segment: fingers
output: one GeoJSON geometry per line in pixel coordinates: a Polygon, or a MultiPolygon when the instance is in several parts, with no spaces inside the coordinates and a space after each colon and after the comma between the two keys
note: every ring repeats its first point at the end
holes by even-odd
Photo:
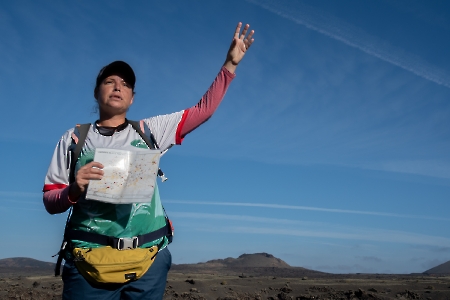
{"type": "Polygon", "coordinates": [[[252,29],[246,39],[248,41],[251,43],[253,42],[253,38],[252,38],[254,33],[254,29],[253,31],[252,29]]]}
{"type": "Polygon", "coordinates": [[[246,39],[243,40],[244,44],[247,50],[250,47],[254,40],[252,37],[254,33],[254,30],[251,30],[249,34],[246,39]]]}
{"type": "MultiPolygon", "coordinates": [[[[241,39],[242,41],[245,37],[250,26],[249,24],[246,24],[243,29],[242,33],[240,35],[240,31],[242,26],[242,22],[239,22],[237,25],[234,35],[235,40],[236,39],[241,39]]],[[[254,31],[252,29],[252,35],[254,31]]]]}
{"type": "Polygon", "coordinates": [[[234,40],[239,39],[242,41],[245,47],[245,49],[248,49],[253,42],[254,40],[253,38],[254,30],[252,30],[249,32],[247,38],[246,36],[250,26],[249,24],[246,24],[243,29],[241,34],[240,31],[242,26],[242,22],[239,22],[237,25],[234,35],[234,40]]]}
{"type": "Polygon", "coordinates": [[[242,24],[240,21],[237,25],[234,35],[234,38],[239,38],[239,35],[242,24]]]}
{"type": "Polygon", "coordinates": [[[248,24],[246,24],[244,28],[240,37],[240,39],[241,39],[243,40],[245,36],[250,25],[248,24]]]}
{"type": "Polygon", "coordinates": [[[93,161],[85,165],[86,166],[98,168],[102,169],[105,167],[102,164],[98,162],[93,161]]]}
{"type": "Polygon", "coordinates": [[[80,194],[85,192],[90,180],[100,180],[103,178],[104,172],[102,169],[105,167],[101,163],[95,162],[90,162],[79,169],[77,173],[75,183],[71,185],[71,197],[77,198],[80,194]]]}
{"type": "Polygon", "coordinates": [[[81,181],[96,179],[98,180],[102,178],[104,173],[102,169],[105,167],[100,163],[96,162],[91,162],[82,167],[77,173],[77,177],[79,177],[81,181]]]}

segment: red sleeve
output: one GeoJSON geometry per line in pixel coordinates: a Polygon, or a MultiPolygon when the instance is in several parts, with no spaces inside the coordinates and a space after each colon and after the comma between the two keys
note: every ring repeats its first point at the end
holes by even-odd
{"type": "Polygon", "coordinates": [[[179,124],[177,130],[176,139],[176,143],[180,144],[185,136],[189,133],[208,120],[213,114],[221,102],[227,90],[227,89],[235,75],[230,72],[224,67],[222,67],[209,89],[207,91],[196,105],[186,110],[185,111],[179,124]]]}
{"type": "Polygon", "coordinates": [[[44,192],[43,199],[44,205],[47,211],[51,214],[55,214],[64,212],[68,210],[74,203],[69,198],[69,185],[64,188],[56,189],[49,190],[44,192]]]}

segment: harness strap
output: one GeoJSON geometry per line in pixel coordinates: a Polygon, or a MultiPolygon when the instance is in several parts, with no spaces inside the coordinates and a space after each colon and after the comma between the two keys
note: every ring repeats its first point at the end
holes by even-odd
{"type": "MultiPolygon", "coordinates": [[[[70,165],[69,184],[75,182],[75,166],[77,161],[85,142],[87,135],[91,125],[90,122],[86,124],[77,124],[72,135],[73,142],[76,144],[74,151],[70,151],[70,165]]],[[[57,261],[55,267],[55,276],[59,276],[63,257],[63,253],[67,244],[67,239],[64,238],[61,245],[60,250],[57,255],[58,255],[57,261]]],[[[65,230],[65,234],[67,231],[72,209],[71,207],[66,221],[65,230]]]]}
{"type": "Polygon", "coordinates": [[[58,255],[57,262],[56,261],[54,272],[55,276],[59,276],[61,272],[61,268],[63,256],[62,252],[63,252],[65,248],[66,242],[67,241],[63,240],[60,250],[56,255],[58,255]]]}
{"type": "Polygon", "coordinates": [[[128,121],[139,135],[141,136],[144,141],[150,148],[151,149],[159,149],[159,147],[154,136],[151,131],[145,123],[146,122],[140,122],[129,120],[128,121]],[[148,135],[144,133],[147,128],[149,132],[149,135],[148,135]]]}
{"type": "Polygon", "coordinates": [[[168,226],[170,226],[169,222],[166,219],[166,225],[159,229],[146,234],[145,234],[130,238],[117,238],[112,236],[108,236],[95,233],[78,230],[68,229],[66,230],[65,239],[68,240],[79,240],[98,244],[111,247],[120,250],[131,248],[136,248],[150,242],[168,235],[169,231],[168,226]]]}
{"type": "Polygon", "coordinates": [[[69,183],[73,183],[75,180],[75,166],[82,149],[85,143],[86,138],[91,125],[92,124],[88,123],[86,124],[76,124],[78,125],[74,129],[78,131],[78,135],[74,134],[78,139],[79,140],[75,141],[76,145],[75,149],[71,152],[71,159],[70,168],[69,183]]]}

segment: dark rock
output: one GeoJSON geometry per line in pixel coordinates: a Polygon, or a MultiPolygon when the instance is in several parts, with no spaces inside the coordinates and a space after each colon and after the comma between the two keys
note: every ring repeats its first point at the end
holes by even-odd
{"type": "Polygon", "coordinates": [[[292,300],[292,297],[287,295],[287,294],[282,292],[277,295],[278,299],[279,300],[292,300]]]}
{"type": "Polygon", "coordinates": [[[281,288],[280,291],[287,294],[288,293],[292,292],[292,290],[289,286],[285,286],[281,288]]]}
{"type": "Polygon", "coordinates": [[[344,295],[349,299],[351,299],[353,297],[354,293],[352,290],[348,290],[350,291],[344,292],[344,295]]]}
{"type": "MultiPolygon", "coordinates": [[[[301,295],[299,296],[298,296],[294,299],[297,300],[307,300],[316,299],[312,296],[301,295]]],[[[319,299],[318,297],[317,299],[319,299]]]]}
{"type": "Polygon", "coordinates": [[[419,294],[413,292],[408,290],[405,290],[405,292],[399,293],[395,296],[398,298],[402,298],[401,297],[408,299],[419,299],[421,298],[419,294]]]}
{"type": "Polygon", "coordinates": [[[195,281],[192,279],[188,279],[184,281],[191,284],[195,284],[195,281]]]}
{"type": "Polygon", "coordinates": [[[355,296],[359,298],[361,298],[365,296],[365,292],[363,290],[359,289],[357,289],[359,290],[355,292],[355,296]]]}

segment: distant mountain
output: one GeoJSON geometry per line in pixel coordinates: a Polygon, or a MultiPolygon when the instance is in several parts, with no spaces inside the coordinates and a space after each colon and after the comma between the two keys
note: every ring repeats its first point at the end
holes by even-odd
{"type": "Polygon", "coordinates": [[[288,268],[292,267],[282,260],[273,256],[273,255],[266,253],[256,253],[254,254],[244,254],[240,255],[237,259],[229,257],[230,258],[212,260],[208,261],[204,264],[221,266],[229,268],[244,267],[244,268],[253,267],[265,267],[288,268]]]}
{"type": "Polygon", "coordinates": [[[213,274],[217,273],[224,274],[240,274],[243,276],[267,276],[290,277],[319,276],[324,273],[300,267],[292,267],[282,260],[267,253],[256,253],[254,254],[244,254],[236,258],[217,259],[208,261],[204,263],[190,264],[173,264],[171,268],[171,272],[194,273],[204,273],[213,274]]]}
{"type": "Polygon", "coordinates": [[[0,259],[0,268],[29,268],[40,269],[53,268],[55,264],[53,263],[40,261],[35,259],[23,257],[14,257],[16,258],[12,258],[0,259]]]}
{"type": "Polygon", "coordinates": [[[446,261],[448,262],[439,265],[428,270],[422,273],[427,274],[438,274],[442,275],[447,274],[445,275],[450,275],[450,261],[446,261]]]}
{"type": "Polygon", "coordinates": [[[16,257],[12,258],[0,259],[0,273],[6,273],[25,274],[23,275],[30,274],[36,274],[40,273],[45,274],[52,274],[54,269],[55,264],[53,263],[40,261],[35,259],[22,257],[16,257]]]}

